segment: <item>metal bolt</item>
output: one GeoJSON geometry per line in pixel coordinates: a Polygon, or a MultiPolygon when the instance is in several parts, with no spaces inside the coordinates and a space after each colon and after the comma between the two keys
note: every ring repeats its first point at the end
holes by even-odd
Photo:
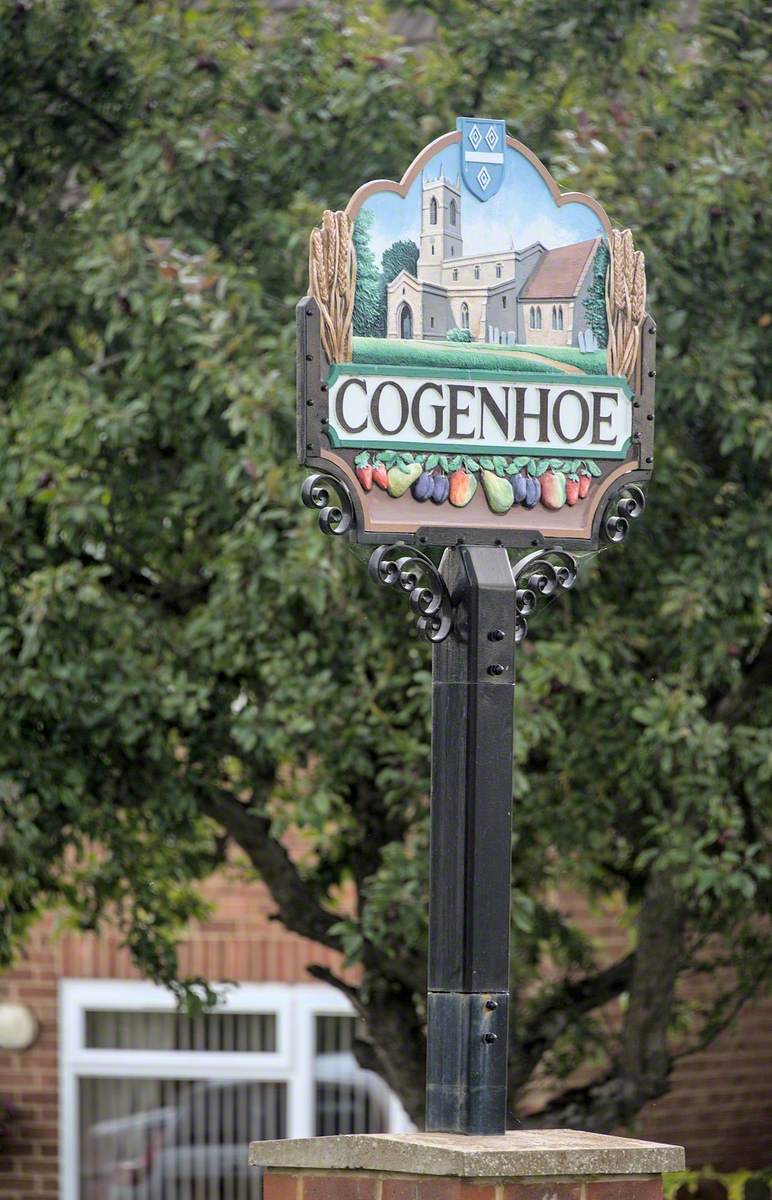
{"type": "Polygon", "coordinates": [[[653,421],[654,419],[654,415],[650,413],[651,414],[647,414],[647,420],[649,421],[653,421]]]}
{"type": "Polygon", "coordinates": [[[650,456],[646,458],[646,462],[649,464],[653,463],[653,458],[654,457],[650,456]]]}
{"type": "Polygon", "coordinates": [[[323,392],[327,392],[328,388],[326,384],[322,384],[320,390],[323,392]]]}
{"type": "Polygon", "coordinates": [[[634,400],[633,403],[633,407],[635,408],[639,408],[640,406],[640,401],[638,400],[634,400]]]}
{"type": "Polygon", "coordinates": [[[495,629],[488,632],[488,639],[493,642],[499,642],[505,639],[505,632],[500,629],[495,629]]]}
{"type": "Polygon", "coordinates": [[[639,441],[641,437],[641,433],[636,431],[633,435],[634,440],[639,441]]]}
{"type": "Polygon", "coordinates": [[[306,309],[306,316],[310,318],[313,314],[313,310],[312,309],[308,309],[307,311],[306,309]]]}
{"type": "Polygon", "coordinates": [[[655,332],[655,328],[653,327],[649,327],[648,332],[653,335],[655,332]]]}
{"type": "Polygon", "coordinates": [[[482,1041],[487,1044],[494,1044],[497,1040],[497,1035],[491,1032],[487,1032],[482,1036],[482,1041]]]}
{"type": "Polygon", "coordinates": [[[306,361],[310,362],[313,361],[313,355],[309,353],[304,357],[306,357],[306,361]]]}
{"type": "Polygon", "coordinates": [[[314,449],[314,445],[311,441],[307,442],[307,448],[308,450],[312,450],[314,449]]]}
{"type": "Polygon", "coordinates": [[[653,370],[649,370],[647,375],[651,378],[655,377],[657,371],[653,370]]]}
{"type": "Polygon", "coordinates": [[[306,402],[307,406],[309,407],[313,406],[314,402],[313,399],[308,399],[306,402]]]}
{"type": "Polygon", "coordinates": [[[496,1010],[498,1006],[498,1002],[493,999],[488,999],[485,1004],[486,1009],[491,1010],[496,1010]]]}
{"type": "Polygon", "coordinates": [[[320,423],[322,425],[327,425],[328,423],[328,419],[326,418],[321,418],[320,423]]]}
{"type": "Polygon", "coordinates": [[[505,666],[498,663],[494,663],[487,668],[488,674],[497,676],[503,674],[505,670],[505,666]]]}

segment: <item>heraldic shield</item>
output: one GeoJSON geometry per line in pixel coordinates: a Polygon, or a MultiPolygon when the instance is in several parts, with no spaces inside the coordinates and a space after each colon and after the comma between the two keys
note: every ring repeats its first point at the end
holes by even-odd
{"type": "Polygon", "coordinates": [[[505,121],[478,118],[458,118],[457,127],[461,134],[461,173],[465,184],[477,199],[483,202],[494,196],[502,185],[504,174],[504,155],[506,140],[505,121]]]}

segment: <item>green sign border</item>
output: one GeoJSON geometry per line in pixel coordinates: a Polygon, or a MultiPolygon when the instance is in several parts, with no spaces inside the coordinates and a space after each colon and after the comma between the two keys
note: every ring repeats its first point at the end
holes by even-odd
{"type": "MultiPolygon", "coordinates": [[[[396,378],[434,377],[469,381],[530,383],[536,385],[566,381],[566,387],[572,382],[584,386],[611,386],[623,392],[628,400],[632,400],[634,395],[626,378],[594,375],[545,375],[535,376],[531,373],[457,369],[449,368],[427,369],[420,367],[392,367],[373,364],[337,363],[331,366],[326,382],[328,390],[343,376],[370,375],[384,375],[396,378]]],[[[498,444],[463,441],[459,443],[445,443],[402,441],[392,438],[344,439],[328,424],[324,430],[333,448],[348,449],[388,449],[423,452],[454,453],[481,453],[509,457],[527,454],[532,457],[555,457],[559,453],[561,458],[625,460],[633,440],[629,438],[619,450],[607,450],[534,447],[515,445],[504,447],[498,444]]]]}

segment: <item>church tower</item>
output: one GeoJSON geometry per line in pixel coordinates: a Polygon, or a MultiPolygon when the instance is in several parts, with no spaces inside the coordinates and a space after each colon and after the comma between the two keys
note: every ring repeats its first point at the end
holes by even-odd
{"type": "Polygon", "coordinates": [[[463,255],[461,228],[460,179],[454,184],[444,177],[440,167],[440,175],[434,179],[423,179],[422,187],[421,234],[418,267],[418,278],[423,281],[442,283],[442,263],[463,255]]]}

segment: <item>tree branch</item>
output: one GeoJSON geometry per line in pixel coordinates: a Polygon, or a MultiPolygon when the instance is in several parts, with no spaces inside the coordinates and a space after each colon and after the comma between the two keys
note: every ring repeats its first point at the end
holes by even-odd
{"type": "Polygon", "coordinates": [[[282,922],[287,928],[303,936],[334,949],[340,949],[339,942],[329,931],[339,918],[322,907],[312,888],[303,880],[284,847],[271,833],[271,823],[269,819],[249,808],[230,793],[222,790],[216,791],[202,787],[200,791],[201,808],[206,814],[221,824],[241,847],[266,884],[276,905],[282,922]]]}
{"type": "Polygon", "coordinates": [[[594,975],[575,981],[567,981],[543,1003],[525,1027],[522,1036],[518,1039],[516,1026],[510,1029],[509,1086],[516,1093],[526,1082],[545,1053],[580,1016],[604,1005],[627,989],[633,974],[635,955],[631,953],[594,975]]]}
{"type": "Polygon", "coordinates": [[[675,1001],[676,982],[683,965],[686,909],[665,873],[655,871],[650,878],[638,918],[638,943],[632,965],[629,1001],[621,1034],[619,1051],[613,1069],[584,1086],[568,1089],[522,1123],[529,1127],[557,1126],[581,1128],[596,1132],[606,1132],[628,1122],[649,1101],[666,1093],[673,1061],[667,1042],[675,1001]]]}

